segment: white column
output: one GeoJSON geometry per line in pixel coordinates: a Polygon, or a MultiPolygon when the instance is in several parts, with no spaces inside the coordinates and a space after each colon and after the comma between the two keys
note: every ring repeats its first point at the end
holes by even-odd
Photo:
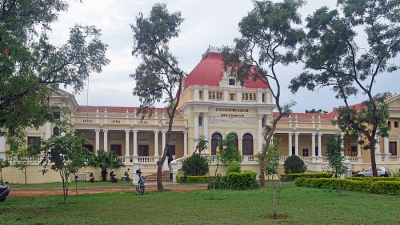
{"type": "Polygon", "coordinates": [[[343,151],[341,152],[341,156],[344,156],[344,151],[345,151],[344,148],[344,134],[342,133],[340,134],[341,142],[341,148],[343,151]]]}
{"type": "Polygon", "coordinates": [[[161,152],[161,157],[164,153],[164,149],[166,145],[166,133],[167,131],[166,130],[162,130],[162,143],[161,147],[162,151],[161,152]]]}
{"type": "Polygon", "coordinates": [[[51,122],[46,122],[46,140],[48,140],[51,136],[51,132],[52,134],[51,129],[51,122]]]}
{"type": "Polygon", "coordinates": [[[292,133],[288,133],[288,145],[289,151],[288,156],[291,156],[292,154],[292,133]]]}
{"type": "Polygon", "coordinates": [[[208,101],[209,99],[209,94],[208,87],[209,86],[205,85],[203,90],[204,94],[203,92],[204,97],[203,100],[208,101]]]}
{"type": "Polygon", "coordinates": [[[271,92],[269,91],[266,92],[266,98],[265,96],[266,100],[266,103],[271,103],[271,92]]]}
{"type": "Polygon", "coordinates": [[[381,152],[380,141],[380,135],[378,135],[379,130],[378,130],[375,136],[376,141],[375,144],[375,153],[379,153],[381,152]]]}
{"type": "MultiPolygon", "coordinates": [[[[209,114],[205,113],[203,115],[203,133],[205,138],[208,139],[208,115],[209,114]]],[[[196,136],[195,138],[197,138],[196,136]]]]}
{"type": "Polygon", "coordinates": [[[95,145],[96,155],[98,155],[98,150],[100,150],[99,147],[100,147],[99,144],[99,135],[100,129],[95,129],[95,145]]]}
{"type": "Polygon", "coordinates": [[[108,138],[107,137],[108,129],[103,129],[104,135],[104,151],[107,152],[108,150],[108,138]]]}
{"type": "Polygon", "coordinates": [[[1,159],[5,160],[6,158],[6,140],[5,136],[0,136],[0,159],[1,159]]]}
{"type": "Polygon", "coordinates": [[[138,153],[137,148],[138,144],[137,146],[137,135],[138,131],[137,130],[133,130],[133,155],[136,163],[137,161],[138,153]]]}
{"type": "MultiPolygon", "coordinates": [[[[60,110],[60,120],[63,121],[65,120],[65,116],[63,110],[60,110]]],[[[61,136],[65,136],[65,132],[61,132],[61,136]]],[[[64,104],[63,107],[65,107],[64,104]]]]}
{"type": "Polygon", "coordinates": [[[315,157],[315,137],[316,133],[312,133],[312,157],[315,157]]]}
{"type": "Polygon", "coordinates": [[[184,136],[183,134],[184,138],[184,156],[187,156],[188,154],[188,147],[187,145],[188,135],[187,131],[185,131],[183,132],[184,136]]]}
{"type": "Polygon", "coordinates": [[[257,102],[258,104],[262,103],[262,89],[258,89],[257,94],[257,102]]]}
{"type": "Polygon", "coordinates": [[[322,157],[322,133],[318,133],[318,156],[321,157],[322,157]]]}
{"type": "MultiPolygon", "coordinates": [[[[194,139],[197,139],[199,135],[198,133],[199,123],[198,124],[199,113],[194,113],[194,139]]],[[[197,146],[197,142],[196,143],[195,141],[194,146],[197,146]]]]}
{"type": "Polygon", "coordinates": [[[154,155],[155,157],[159,156],[158,153],[158,135],[159,131],[157,130],[155,130],[154,133],[154,155]]]}
{"type": "Polygon", "coordinates": [[[389,139],[388,137],[384,137],[384,147],[385,161],[389,161],[389,155],[390,157],[389,150],[389,139]]]}
{"type": "Polygon", "coordinates": [[[130,147],[129,144],[130,144],[129,142],[129,138],[130,130],[125,130],[126,135],[125,140],[126,138],[125,149],[126,153],[125,154],[125,162],[129,162],[130,160],[130,156],[129,151],[130,147]]]}
{"type": "Polygon", "coordinates": [[[299,156],[299,151],[298,146],[299,148],[298,144],[299,146],[299,139],[298,141],[299,137],[299,133],[295,133],[295,155],[299,156]]]}
{"type": "MultiPolygon", "coordinates": [[[[362,157],[361,149],[361,145],[359,143],[357,146],[357,157],[362,157]]],[[[360,137],[358,137],[358,144],[360,140],[360,137]]]]}
{"type": "Polygon", "coordinates": [[[263,141],[262,134],[262,115],[259,115],[257,119],[258,119],[258,125],[257,129],[258,135],[257,139],[258,145],[258,152],[262,152],[262,139],[263,141]]]}

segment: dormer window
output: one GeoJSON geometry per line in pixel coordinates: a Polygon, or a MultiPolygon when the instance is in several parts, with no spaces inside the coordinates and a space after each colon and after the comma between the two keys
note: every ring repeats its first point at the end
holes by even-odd
{"type": "Polygon", "coordinates": [[[229,78],[229,85],[234,86],[235,84],[235,79],[231,78],[229,78]]]}

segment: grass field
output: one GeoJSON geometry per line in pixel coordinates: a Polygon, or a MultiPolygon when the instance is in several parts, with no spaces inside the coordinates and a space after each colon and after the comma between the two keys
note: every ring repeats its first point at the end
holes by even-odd
{"type": "Polygon", "coordinates": [[[364,193],[342,191],[341,197],[336,191],[302,188],[291,185],[284,185],[282,194],[279,215],[287,215],[287,219],[275,221],[263,218],[272,214],[271,205],[272,187],[261,188],[256,190],[241,191],[217,190],[216,194],[217,200],[210,200],[210,191],[190,191],[177,193],[168,191],[158,192],[146,192],[143,196],[138,196],[133,192],[124,192],[97,194],[87,194],[68,197],[69,204],[61,204],[63,196],[41,196],[17,197],[10,195],[5,202],[0,203],[0,224],[142,224],[400,224],[400,216],[398,212],[400,205],[400,196],[394,195],[379,195],[364,193]]]}

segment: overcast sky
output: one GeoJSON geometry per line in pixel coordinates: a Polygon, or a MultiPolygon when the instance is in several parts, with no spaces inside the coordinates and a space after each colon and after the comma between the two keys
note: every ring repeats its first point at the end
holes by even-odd
{"type": "MultiPolygon", "coordinates": [[[[104,68],[101,74],[92,73],[84,91],[75,96],[79,105],[106,106],[139,106],[139,100],[131,94],[135,84],[129,74],[134,72],[140,61],[131,55],[133,43],[133,33],[129,25],[134,24],[135,18],[141,11],[146,17],[153,5],[160,1],[146,0],[83,0],[83,4],[78,1],[69,1],[69,10],[61,14],[58,21],[52,25],[53,31],[50,35],[51,41],[58,46],[67,40],[70,28],[76,23],[84,25],[93,25],[102,30],[102,41],[109,45],[107,56],[112,62],[104,68]]],[[[253,7],[252,0],[170,0],[165,2],[170,12],[181,11],[184,21],[180,27],[181,32],[178,38],[173,40],[170,47],[171,52],[178,57],[180,68],[189,73],[197,65],[208,46],[220,47],[224,45],[233,45],[233,39],[239,37],[238,23],[253,7]]],[[[303,71],[301,64],[282,68],[278,71],[283,88],[282,99],[285,104],[292,99],[298,103],[293,109],[294,112],[303,112],[310,109],[322,109],[330,112],[335,106],[343,105],[342,100],[336,100],[332,91],[327,88],[317,93],[302,89],[293,96],[287,88],[289,81],[303,71]]],[[[398,81],[397,74],[383,75],[379,76],[375,88],[376,92],[389,91],[393,93],[398,92],[398,81]]],[[[303,19],[317,9],[325,5],[331,8],[336,7],[336,1],[330,0],[309,0],[300,12],[303,19]]],[[[365,99],[361,94],[350,103],[357,103],[365,99]]]]}

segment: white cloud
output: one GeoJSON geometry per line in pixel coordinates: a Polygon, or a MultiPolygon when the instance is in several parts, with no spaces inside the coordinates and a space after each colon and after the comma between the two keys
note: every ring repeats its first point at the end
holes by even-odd
{"type": "MultiPolygon", "coordinates": [[[[133,79],[128,76],[134,72],[140,61],[131,55],[133,43],[133,33],[129,25],[133,23],[139,12],[147,16],[153,5],[159,1],[151,0],[83,0],[83,4],[78,1],[70,1],[69,11],[61,14],[58,22],[52,25],[53,31],[50,39],[59,46],[68,38],[69,28],[78,23],[85,25],[93,25],[102,30],[102,41],[110,46],[106,55],[112,62],[104,68],[102,74],[91,74],[89,84],[89,105],[134,106],[139,106],[138,99],[131,94],[134,84],[133,79]]],[[[232,45],[234,38],[239,37],[238,23],[253,7],[252,0],[220,0],[216,1],[180,0],[163,1],[168,5],[169,12],[181,11],[182,16],[185,20],[180,27],[181,31],[180,36],[175,40],[171,41],[171,51],[178,57],[181,69],[188,73],[194,68],[201,59],[201,55],[205,52],[209,45],[219,47],[223,45],[232,45]]],[[[329,111],[335,106],[343,104],[341,100],[335,100],[333,92],[328,89],[324,89],[317,93],[302,90],[293,96],[287,88],[290,80],[301,72],[301,65],[284,68],[280,68],[281,84],[283,90],[282,99],[285,103],[292,99],[298,102],[293,111],[303,112],[307,109],[321,109],[329,111]]],[[[396,74],[387,75],[383,73],[377,82],[377,92],[387,91],[398,92],[397,85],[394,81],[396,74]]],[[[336,1],[309,0],[307,4],[300,12],[304,18],[320,7],[326,5],[332,8],[336,6],[336,1]]],[[[82,105],[87,105],[87,88],[81,94],[76,96],[78,103],[82,105]]],[[[352,104],[363,100],[361,94],[357,99],[352,99],[352,104]]]]}

